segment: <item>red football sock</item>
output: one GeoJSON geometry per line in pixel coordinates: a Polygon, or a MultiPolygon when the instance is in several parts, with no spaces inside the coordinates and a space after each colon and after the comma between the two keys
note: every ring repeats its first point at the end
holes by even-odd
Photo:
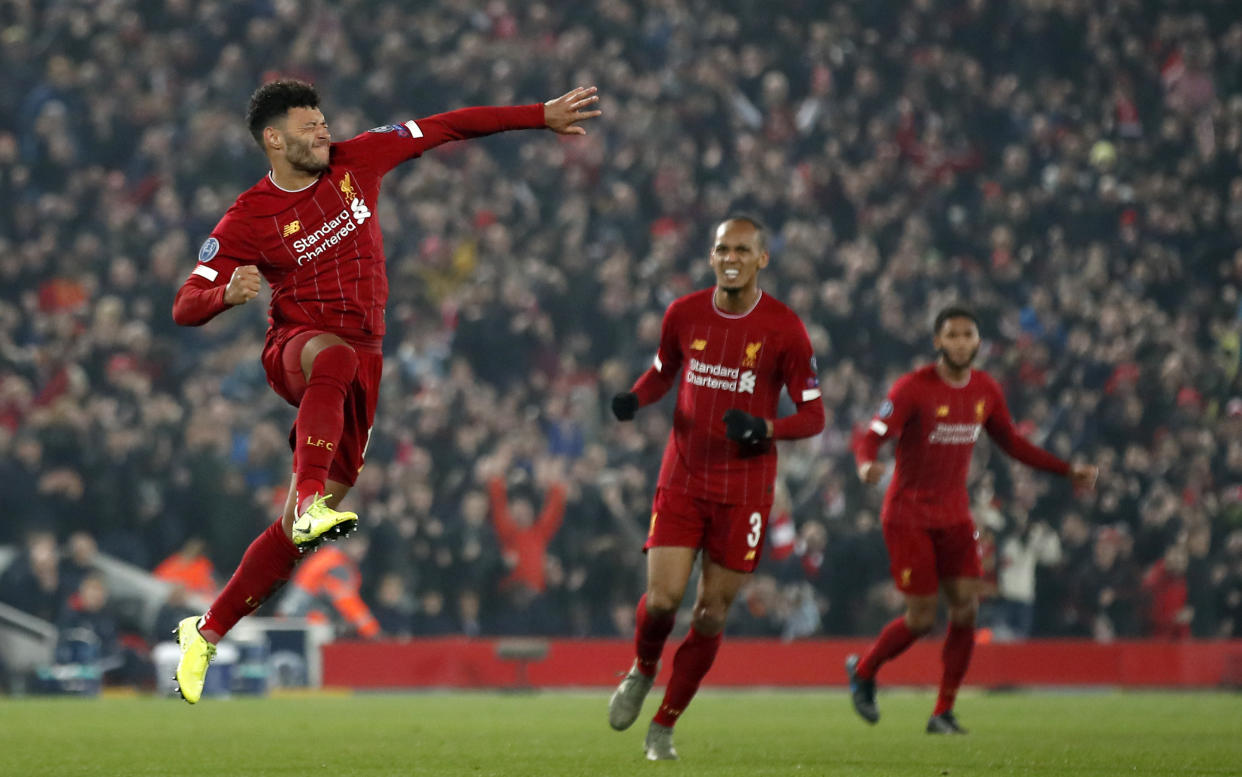
{"type": "Polygon", "coordinates": [[[856,673],[859,678],[868,680],[873,679],[882,664],[904,652],[918,637],[906,624],[904,616],[900,616],[888,624],[859,664],[856,673]]]}
{"type": "Polygon", "coordinates": [[[666,689],[663,701],[654,719],[656,723],[670,727],[674,725],[695,695],[703,678],[712,665],[722,642],[722,633],[708,638],[702,635],[692,627],[689,633],[675,654],[673,665],[673,674],[666,689]]]}
{"type": "Polygon", "coordinates": [[[950,623],[942,651],[943,673],[936,705],[933,714],[940,715],[952,709],[958,690],[967,671],[973,650],[975,638],[975,628],[973,624],[961,625],[950,623]]]}
{"type": "Polygon", "coordinates": [[[348,345],[335,345],[324,349],[315,358],[305,392],[299,404],[296,422],[295,461],[299,512],[308,497],[326,492],[324,486],[344,426],[344,404],[359,364],[357,354],[348,345]]]}
{"type": "Polygon", "coordinates": [[[203,618],[199,625],[200,632],[212,642],[225,634],[243,617],[251,613],[288,580],[302,555],[285,532],[280,518],[252,542],[232,576],[203,618]]]}
{"type": "Polygon", "coordinates": [[[646,596],[645,592],[638,603],[636,615],[635,646],[638,667],[641,672],[649,676],[654,676],[657,672],[659,660],[666,641],[674,625],[676,615],[672,613],[661,616],[651,615],[646,606],[646,596]]]}

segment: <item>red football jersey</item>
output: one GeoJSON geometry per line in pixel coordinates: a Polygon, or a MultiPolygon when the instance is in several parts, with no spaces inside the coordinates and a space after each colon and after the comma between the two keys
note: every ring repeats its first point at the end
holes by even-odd
{"type": "Polygon", "coordinates": [[[180,323],[201,324],[223,310],[223,288],[239,265],[256,265],[272,289],[271,326],[308,325],[357,340],[378,342],[385,330],[384,315],[388,292],[382,235],[375,210],[383,176],[395,166],[443,143],[510,129],[544,127],[543,105],[537,105],[496,108],[470,108],[377,128],[331,146],[329,168],[312,185],[296,191],[281,189],[269,174],[237,198],[200,249],[199,262],[185,285],[203,291],[217,289],[216,295],[180,295],[173,312],[180,323]]]}
{"type": "Polygon", "coordinates": [[[928,365],[898,379],[855,450],[857,462],[874,461],[882,442],[898,436],[895,471],[884,501],[882,521],[935,528],[971,522],[966,480],[974,444],[984,429],[1007,454],[1033,467],[1065,475],[1070,471],[1068,463],[1025,440],[1014,426],[1002,392],[996,381],[983,370],[973,369],[965,386],[953,387],[941,378],[934,365],[928,365]]]}
{"type": "Polygon", "coordinates": [[[661,397],[684,369],[674,414],[673,427],[660,470],[659,487],[724,504],[771,504],[777,468],[777,450],[770,439],[757,444],[743,444],[727,439],[723,414],[732,407],[765,419],[774,419],[782,386],[798,406],[798,413],[775,421],[774,439],[810,436],[823,428],[824,414],[813,351],[804,326],[792,309],[762,292],[751,311],[737,315],[724,313],[714,305],[713,288],[686,295],[671,304],[664,315],[660,345],[652,367],[633,387],[643,406],[661,397]]]}

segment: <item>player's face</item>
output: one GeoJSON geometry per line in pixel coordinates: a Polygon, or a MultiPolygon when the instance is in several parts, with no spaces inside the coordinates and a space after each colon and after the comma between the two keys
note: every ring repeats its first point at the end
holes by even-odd
{"type": "Polygon", "coordinates": [[[331,135],[321,110],[309,108],[292,108],[286,116],[285,130],[282,134],[286,159],[297,170],[308,173],[319,173],[328,169],[331,135]]]}
{"type": "Polygon", "coordinates": [[[975,322],[965,316],[944,320],[934,339],[935,347],[950,368],[962,370],[970,367],[977,355],[980,347],[980,336],[975,322]]]}
{"type": "Polygon", "coordinates": [[[753,225],[744,221],[727,221],[718,226],[710,262],[716,276],[717,287],[727,292],[740,292],[755,286],[758,271],[767,265],[770,255],[760,247],[759,234],[753,225]]]}

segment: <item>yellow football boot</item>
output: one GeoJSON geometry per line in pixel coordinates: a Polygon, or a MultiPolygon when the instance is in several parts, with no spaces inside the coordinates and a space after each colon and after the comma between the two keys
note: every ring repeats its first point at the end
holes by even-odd
{"type": "Polygon", "coordinates": [[[191,616],[180,621],[175,632],[181,651],[181,657],[176,670],[175,677],[178,692],[185,701],[191,704],[197,703],[201,696],[208,667],[216,654],[216,647],[201,636],[197,628],[198,616],[191,616]]]}
{"type": "Polygon", "coordinates": [[[304,553],[312,551],[325,541],[338,539],[345,536],[358,527],[358,516],[352,512],[334,510],[326,505],[327,496],[318,496],[296,520],[292,528],[292,542],[304,553]]]}

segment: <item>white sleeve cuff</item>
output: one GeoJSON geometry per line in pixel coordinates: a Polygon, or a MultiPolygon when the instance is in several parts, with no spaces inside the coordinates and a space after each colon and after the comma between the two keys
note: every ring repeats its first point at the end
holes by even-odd
{"type": "Polygon", "coordinates": [[[881,436],[887,435],[888,429],[888,425],[877,419],[876,419],[871,422],[870,426],[870,430],[881,436]]]}
{"type": "Polygon", "coordinates": [[[218,276],[218,271],[200,263],[193,271],[192,274],[206,278],[209,282],[214,282],[218,276]]]}

